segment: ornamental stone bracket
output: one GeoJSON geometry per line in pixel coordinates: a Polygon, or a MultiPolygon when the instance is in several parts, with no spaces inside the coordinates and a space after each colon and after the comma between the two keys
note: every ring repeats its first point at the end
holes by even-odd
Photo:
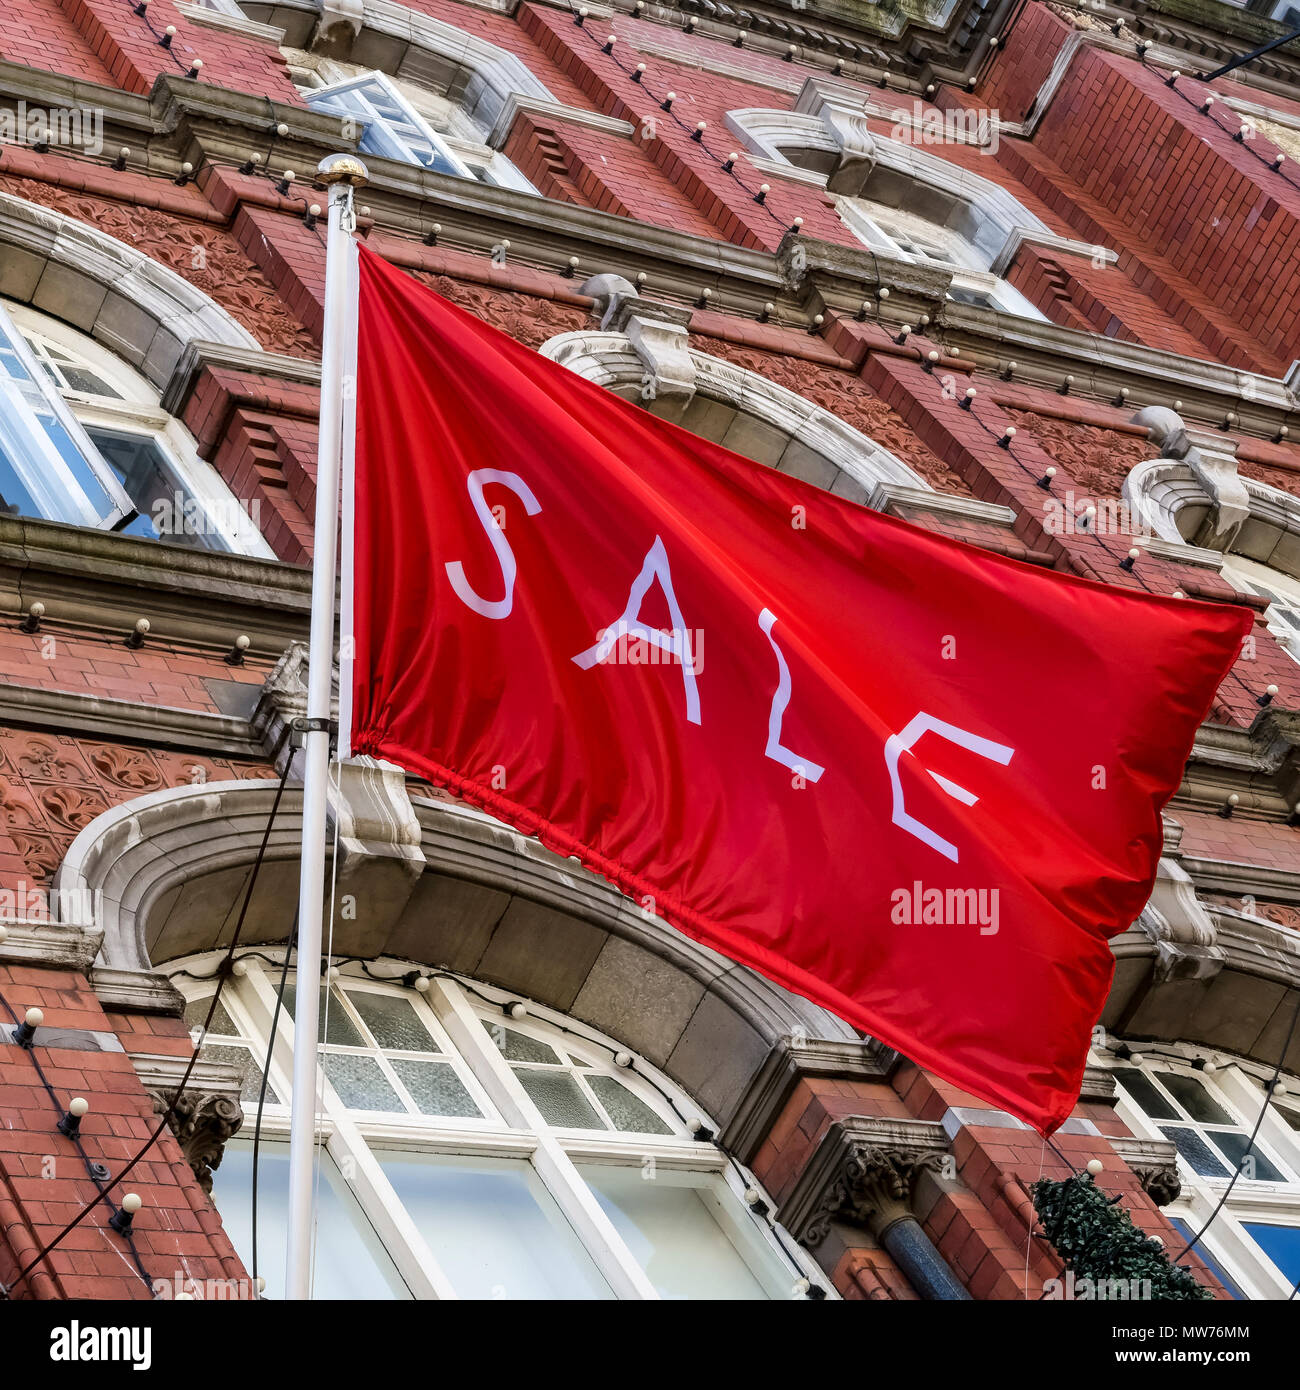
{"type": "Polygon", "coordinates": [[[832,310],[851,315],[857,312],[864,298],[884,284],[890,291],[888,314],[891,321],[916,323],[923,312],[936,319],[945,307],[953,272],[926,265],[894,259],[873,249],[828,242],[792,231],[785,234],[775,254],[781,274],[809,315],[832,310]]]}
{"type": "Polygon", "coordinates": [[[867,1228],[880,1239],[888,1228],[908,1216],[918,1178],[927,1171],[939,1177],[956,1176],[942,1123],[894,1118],[850,1116],[831,1124],[777,1218],[802,1244],[815,1248],[826,1239],[835,1221],[867,1228]]]}
{"type": "Polygon", "coordinates": [[[1172,1141],[1125,1137],[1112,1137],[1110,1141],[1117,1155],[1138,1178],[1142,1188],[1157,1206],[1167,1206],[1179,1197],[1181,1190],[1181,1180],[1177,1170],[1176,1150],[1172,1141]]]}
{"type": "Polygon", "coordinates": [[[877,161],[876,147],[864,108],[854,109],[823,99],[816,112],[826,130],[839,146],[838,162],[827,178],[826,188],[829,192],[849,196],[861,195],[877,161]]]}
{"type": "MultiPolygon", "coordinates": [[[[244,1069],[231,1063],[206,1061],[201,1056],[195,1063],[188,1084],[169,1116],[168,1123],[201,1187],[210,1196],[215,1169],[220,1165],[226,1142],[243,1127],[244,1117],[241,1096],[244,1069]]],[[[155,1115],[166,1113],[182,1081],[190,1058],[132,1053],[131,1060],[151,1100],[155,1115]]]]}
{"type": "MultiPolygon", "coordinates": [[[[1181,415],[1166,407],[1147,407],[1135,413],[1130,422],[1146,428],[1162,459],[1180,461],[1191,475],[1183,474],[1192,490],[1199,487],[1210,507],[1196,534],[1186,538],[1191,545],[1221,553],[1228,551],[1251,514],[1252,504],[1246,484],[1239,475],[1235,443],[1219,433],[1186,425],[1181,415]]],[[[1160,516],[1150,515],[1144,491],[1131,489],[1126,481],[1125,496],[1164,538],[1177,541],[1184,539],[1173,524],[1160,525],[1160,516]]],[[[1146,491],[1157,478],[1143,480],[1146,491]]],[[[1148,472],[1153,472],[1151,465],[1141,465],[1148,472]]]]}
{"type": "Polygon", "coordinates": [[[1159,862],[1157,876],[1150,899],[1139,916],[1138,925],[1155,947],[1153,974],[1158,984],[1173,980],[1204,980],[1214,977],[1222,967],[1226,955],[1218,944],[1215,923],[1200,900],[1190,876],[1174,858],[1162,857],[1159,862]]]}
{"type": "Polygon", "coordinates": [[[642,298],[634,285],[617,275],[602,274],[585,281],[581,293],[592,296],[602,332],[622,333],[643,367],[642,399],[656,401],[656,413],[675,421],[680,419],[696,392],[696,370],[689,347],[690,309],[642,298]]]}
{"type": "Polygon", "coordinates": [[[956,1171],[942,1123],[892,1118],[851,1116],[831,1124],[777,1218],[805,1245],[814,1249],[824,1243],[836,1224],[865,1228],[889,1253],[921,1298],[943,1301],[969,1300],[970,1295],[924,1231],[911,1209],[919,1182],[927,1175],[940,1182],[955,1181],[956,1171]]]}

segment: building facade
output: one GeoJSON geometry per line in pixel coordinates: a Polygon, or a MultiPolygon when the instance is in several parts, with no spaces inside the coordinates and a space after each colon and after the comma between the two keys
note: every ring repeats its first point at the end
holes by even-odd
{"type": "Polygon", "coordinates": [[[359,762],[334,769],[317,1287],[320,1297],[1031,1299],[1066,1296],[1061,1260],[1037,1231],[1029,1185],[1086,1166],[1174,1256],[1227,1199],[1185,1264],[1221,1298],[1286,1298],[1300,1273],[1300,446],[1300,57],[1282,46],[1208,82],[1206,75],[1286,32],[1269,14],[1196,0],[942,0],[884,6],[811,0],[560,3],[538,0],[15,0],[0,33],[0,1279],[12,1299],[242,1297],[282,1288],[300,797],[292,721],[303,713],[324,259],[314,168],[326,154],[359,150],[371,170],[359,229],[371,247],[441,294],[585,377],[731,449],[876,509],[1024,562],[1149,592],[1249,604],[1258,617],[1167,809],[1160,875],[1148,909],[1114,944],[1118,968],[1078,1107],[1054,1145],[812,1006],[672,932],[598,880],[433,788],[359,762]],[[94,1199],[160,1129],[123,1183],[94,1199]]]}

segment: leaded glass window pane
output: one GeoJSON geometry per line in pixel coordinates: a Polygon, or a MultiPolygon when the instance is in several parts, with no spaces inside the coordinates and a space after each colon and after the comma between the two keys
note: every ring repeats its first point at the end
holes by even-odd
{"type": "Polygon", "coordinates": [[[573,1077],[564,1073],[516,1068],[516,1075],[547,1123],[565,1128],[606,1129],[606,1125],[593,1108],[573,1077]]]}
{"type": "Polygon", "coordinates": [[[441,1050],[417,1015],[415,1009],[409,1001],[398,996],[361,990],[355,991],[348,990],[347,997],[380,1047],[400,1051],[437,1052],[441,1050]]]}
{"type": "Polygon", "coordinates": [[[591,1073],[586,1079],[618,1130],[626,1132],[654,1134],[671,1134],[672,1130],[654,1110],[614,1077],[591,1073]]]}

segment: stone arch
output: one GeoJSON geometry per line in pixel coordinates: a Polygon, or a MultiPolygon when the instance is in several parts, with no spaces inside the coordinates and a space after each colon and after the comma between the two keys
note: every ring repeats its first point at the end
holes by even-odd
{"type": "Polygon", "coordinates": [[[1188,427],[1179,414],[1165,407],[1147,407],[1133,416],[1131,422],[1145,427],[1160,456],[1138,464],[1125,479],[1122,496],[1134,517],[1144,521],[1161,540],[1250,558],[1294,577],[1300,577],[1300,497],[1239,473],[1234,442],[1219,432],[1188,427]]]}
{"type": "MultiPolygon", "coordinates": [[[[722,1121],[730,1117],[753,1077],[782,1038],[793,1036],[856,1043],[857,1032],[832,1015],[693,941],[643,912],[604,880],[474,809],[450,801],[415,798],[412,802],[420,854],[412,884],[394,909],[334,922],[331,945],[334,955],[389,956],[456,971],[520,993],[609,1033],[665,1070],[722,1121]]],[[[107,971],[154,971],[167,961],[227,944],[241,892],[258,850],[277,786],[271,781],[236,781],[161,790],[103,812],[72,843],[56,877],[57,899],[93,903],[103,936],[97,965],[107,971]]],[[[302,791],[286,789],[242,940],[250,945],[285,941],[296,904],[302,791]]],[[[412,879],[409,863],[397,871],[412,879]]]]}
{"type": "Polygon", "coordinates": [[[483,128],[491,132],[519,99],[555,104],[553,95],[517,55],[467,30],[390,0],[326,0],[313,46],[317,52],[380,71],[438,92],[459,104],[483,128]]]}
{"type": "Polygon", "coordinates": [[[5,193],[0,193],[0,296],[29,305],[80,330],[142,372],[161,391],[187,343],[199,341],[258,351],[262,346],[234,317],[176,272],[87,223],[5,193]]]}
{"type": "MultiPolygon", "coordinates": [[[[857,501],[869,503],[882,484],[930,491],[930,485],[901,459],[826,410],[755,372],[686,347],[684,332],[639,318],[634,304],[628,332],[579,331],[554,337],[541,347],[541,353],[600,386],[633,399],[639,398],[648,373],[657,383],[651,407],[658,414],[742,454],[857,501]]],[[[647,316],[659,306],[646,305],[647,316]]]]}
{"type": "Polygon", "coordinates": [[[767,163],[812,170],[831,192],[845,198],[862,197],[884,205],[905,208],[930,221],[958,232],[987,258],[989,270],[1000,275],[1026,237],[1060,243],[1045,223],[998,183],[931,152],[918,143],[887,138],[870,130],[866,112],[828,100],[823,93],[814,92],[807,102],[802,94],[799,103],[815,109],[786,111],[757,108],[729,111],[725,122],[751,153],[767,163]],[[812,160],[797,164],[785,153],[789,149],[811,152],[812,160]]]}

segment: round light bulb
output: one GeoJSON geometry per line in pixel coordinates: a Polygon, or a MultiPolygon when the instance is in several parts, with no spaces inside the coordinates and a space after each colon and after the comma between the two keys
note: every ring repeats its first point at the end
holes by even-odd
{"type": "Polygon", "coordinates": [[[76,1097],[69,1102],[68,1109],[69,1114],[79,1119],[85,1116],[89,1110],[89,1105],[87,1100],[81,1097],[76,1097]]]}
{"type": "Polygon", "coordinates": [[[1103,1171],[1104,1165],[1100,1159],[1095,1158],[1088,1161],[1086,1166],[1087,1172],[1095,1177],[1103,1171]]]}
{"type": "Polygon", "coordinates": [[[143,1204],[142,1200],[138,1194],[131,1192],[126,1194],[122,1197],[120,1205],[123,1211],[132,1215],[139,1211],[143,1204]]]}
{"type": "Polygon", "coordinates": [[[35,1028],[41,1026],[44,1020],[44,1016],[43,1012],[40,1008],[34,1007],[28,1009],[24,1016],[24,1021],[29,1028],[35,1028]]]}

